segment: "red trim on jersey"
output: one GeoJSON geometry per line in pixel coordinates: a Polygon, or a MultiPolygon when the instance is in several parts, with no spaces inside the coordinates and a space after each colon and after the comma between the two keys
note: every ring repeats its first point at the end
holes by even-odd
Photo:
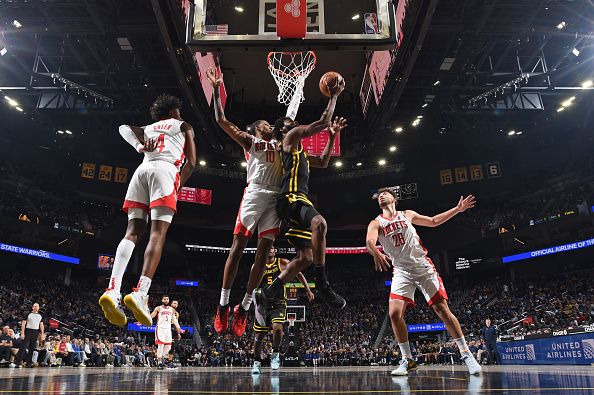
{"type": "Polygon", "coordinates": [[[173,343],[169,342],[170,343],[162,342],[158,337],[158,326],[156,326],[155,331],[155,344],[158,345],[170,345],[173,343]]]}
{"type": "Polygon", "coordinates": [[[246,191],[247,191],[247,186],[244,190],[240,204],[237,217],[236,224],[235,228],[234,229],[233,235],[238,235],[240,234],[251,239],[252,233],[247,227],[245,227],[241,221],[241,212],[242,206],[246,191]]]}
{"type": "Polygon", "coordinates": [[[273,234],[277,237],[280,233],[280,228],[276,227],[278,228],[274,228],[266,230],[258,234],[260,235],[258,236],[260,239],[269,234],[273,234]]]}
{"type": "Polygon", "coordinates": [[[428,305],[431,306],[436,303],[442,300],[448,300],[447,292],[446,291],[443,285],[443,283],[440,277],[438,275],[439,284],[440,282],[440,287],[436,293],[431,298],[428,302],[428,305]]]}
{"type": "Polygon", "coordinates": [[[180,176],[177,172],[172,193],[164,197],[155,200],[150,203],[150,208],[159,207],[166,207],[171,208],[175,212],[177,211],[176,207],[177,199],[177,193],[179,186],[180,176]]]}
{"type": "Polygon", "coordinates": [[[179,159],[174,162],[174,165],[177,167],[179,167],[185,158],[185,154],[183,151],[179,159]]]}
{"type": "Polygon", "coordinates": [[[407,303],[407,307],[411,307],[411,308],[415,306],[415,302],[411,299],[394,293],[390,293],[390,299],[393,300],[401,300],[407,303]]]}
{"type": "Polygon", "coordinates": [[[380,214],[380,218],[381,217],[386,220],[391,221],[393,221],[398,215],[398,211],[396,211],[396,213],[393,218],[390,218],[392,219],[383,216],[383,214],[380,214]]]}
{"type": "Polygon", "coordinates": [[[123,205],[122,210],[127,213],[130,208],[138,208],[142,209],[148,213],[149,211],[149,206],[143,203],[129,200],[125,200],[123,205]]]}
{"type": "Polygon", "coordinates": [[[244,156],[247,162],[248,160],[249,162],[250,156],[249,152],[244,149],[244,156]]]}

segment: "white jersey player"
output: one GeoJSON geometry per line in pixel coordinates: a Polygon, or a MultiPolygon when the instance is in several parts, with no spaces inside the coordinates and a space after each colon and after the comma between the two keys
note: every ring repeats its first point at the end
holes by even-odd
{"type": "Polygon", "coordinates": [[[109,286],[99,300],[101,306],[107,319],[115,325],[122,326],[126,324],[127,318],[120,306],[121,300],[120,288],[124,272],[137,242],[144,232],[149,216],[151,220],[150,237],[145,251],[143,268],[137,287],[123,299],[126,306],[131,309],[137,321],[145,325],[152,325],[152,320],[148,306],[148,292],[152,279],[160,261],[163,246],[168,228],[176,211],[177,195],[178,190],[190,177],[195,167],[196,157],[193,128],[180,118],[181,100],[165,94],[158,97],[151,107],[151,116],[157,122],[144,127],[122,125],[119,130],[122,137],[140,153],[144,154],[144,160],[131,177],[123,207],[128,216],[128,226],[125,236],[118,245],[109,286]],[[185,157],[185,165],[179,172],[185,157]]]}
{"type": "Polygon", "coordinates": [[[155,343],[157,346],[157,357],[158,365],[161,369],[163,366],[163,357],[168,354],[171,348],[173,340],[172,337],[172,324],[176,327],[178,339],[181,339],[181,334],[185,331],[180,327],[175,309],[169,305],[169,297],[165,294],[162,298],[162,305],[155,308],[151,314],[152,318],[158,317],[156,326],[155,327],[155,343]]]}
{"type": "Polygon", "coordinates": [[[208,73],[208,77],[214,89],[215,101],[215,116],[220,127],[236,142],[244,149],[247,166],[247,185],[241,202],[234,231],[233,242],[225,266],[220,300],[214,325],[216,332],[222,333],[228,330],[229,304],[230,290],[233,284],[244,249],[252,235],[257,232],[259,240],[255,259],[242,303],[235,306],[232,332],[239,337],[245,332],[248,311],[252,300],[252,292],[260,282],[264,272],[268,252],[280,230],[280,220],[276,211],[276,198],[280,190],[282,174],[282,167],[278,144],[273,138],[272,127],[267,121],[259,120],[251,124],[252,134],[242,131],[234,124],[226,119],[219,93],[219,87],[222,81],[221,77],[211,69],[208,73]]]}
{"type": "Polygon", "coordinates": [[[382,213],[369,223],[366,241],[368,251],[374,258],[376,271],[393,270],[393,275],[390,295],[389,312],[393,330],[399,345],[402,357],[400,366],[392,371],[392,375],[407,375],[409,371],[416,369],[417,365],[412,356],[408,340],[407,326],[403,318],[406,307],[414,307],[414,291],[419,288],[431,308],[444,323],[448,332],[454,339],[471,374],[480,374],[481,368],[469,350],[457,319],[449,309],[447,302],[448,297],[442,281],[420,240],[414,225],[433,227],[443,224],[457,214],[475,206],[475,198],[471,195],[465,198],[461,197],[456,207],[432,217],[421,215],[412,210],[396,211],[397,200],[396,193],[390,188],[381,188],[377,197],[382,213]],[[385,253],[380,252],[376,246],[378,239],[385,253]]]}

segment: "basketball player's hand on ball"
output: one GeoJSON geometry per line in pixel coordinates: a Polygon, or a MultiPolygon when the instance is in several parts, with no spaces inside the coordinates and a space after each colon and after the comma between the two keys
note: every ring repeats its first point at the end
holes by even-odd
{"type": "Polygon", "coordinates": [[[332,94],[332,96],[338,96],[344,91],[346,84],[344,78],[341,77],[340,80],[336,89],[332,94]]]}
{"type": "Polygon", "coordinates": [[[220,74],[212,68],[207,69],[207,77],[209,80],[212,86],[216,88],[221,84],[222,80],[220,74]]]}
{"type": "Polygon", "coordinates": [[[335,117],[331,125],[328,129],[329,133],[332,138],[336,137],[341,131],[343,129],[347,127],[347,122],[345,118],[341,117],[335,117]]]}
{"type": "Polygon", "coordinates": [[[387,255],[386,255],[381,252],[376,253],[378,254],[374,254],[374,256],[375,270],[380,272],[385,271],[390,271],[392,266],[390,261],[387,255]]]}
{"type": "Polygon", "coordinates": [[[461,196],[456,208],[459,213],[466,211],[466,210],[474,207],[476,203],[476,198],[472,195],[470,195],[465,198],[461,196]]]}
{"type": "Polygon", "coordinates": [[[155,150],[157,145],[157,139],[149,139],[145,140],[143,145],[139,145],[138,152],[140,153],[151,152],[155,150]]]}

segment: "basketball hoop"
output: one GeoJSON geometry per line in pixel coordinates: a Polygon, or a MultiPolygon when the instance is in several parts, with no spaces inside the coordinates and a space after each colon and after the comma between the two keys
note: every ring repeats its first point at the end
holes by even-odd
{"type": "Polygon", "coordinates": [[[294,327],[295,321],[295,317],[288,317],[288,323],[289,327],[294,327]]]}
{"type": "Polygon", "coordinates": [[[298,105],[304,100],[303,89],[305,80],[315,67],[316,61],[316,55],[312,50],[305,52],[270,52],[267,58],[267,62],[269,70],[279,89],[279,93],[277,97],[278,102],[289,106],[298,105]]]}

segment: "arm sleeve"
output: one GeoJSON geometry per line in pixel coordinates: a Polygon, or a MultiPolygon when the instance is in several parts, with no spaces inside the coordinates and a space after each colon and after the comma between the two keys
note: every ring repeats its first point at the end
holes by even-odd
{"type": "Polygon", "coordinates": [[[138,151],[141,144],[132,130],[128,125],[121,125],[119,128],[119,132],[123,139],[127,142],[138,151]]]}

